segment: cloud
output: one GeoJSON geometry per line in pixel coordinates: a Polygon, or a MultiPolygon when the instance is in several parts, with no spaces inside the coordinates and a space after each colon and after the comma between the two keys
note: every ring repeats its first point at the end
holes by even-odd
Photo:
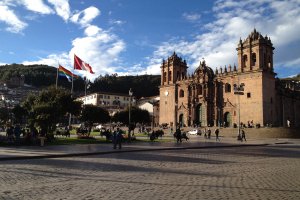
{"type": "Polygon", "coordinates": [[[201,15],[200,14],[192,13],[183,13],[183,15],[182,15],[184,19],[189,20],[187,21],[193,22],[198,21],[201,17],[201,15]]]}
{"type": "Polygon", "coordinates": [[[26,28],[27,24],[18,18],[18,17],[13,11],[9,9],[9,7],[5,5],[1,5],[1,2],[0,5],[0,21],[1,21],[7,24],[8,26],[6,29],[7,31],[15,33],[19,33],[23,31],[22,30],[26,28]]]}
{"type": "Polygon", "coordinates": [[[23,0],[21,1],[20,1],[26,8],[27,9],[31,11],[33,11],[37,13],[44,14],[53,14],[54,12],[50,7],[44,4],[43,0],[23,0]]]}
{"type": "Polygon", "coordinates": [[[88,26],[85,30],[85,37],[79,37],[73,40],[72,43],[73,48],[69,51],[69,57],[72,59],[75,53],[78,56],[83,60],[88,63],[92,66],[94,71],[98,74],[104,74],[108,73],[109,74],[114,73],[120,69],[119,66],[120,62],[119,57],[120,53],[125,50],[126,46],[124,42],[115,35],[109,31],[105,31],[98,27],[93,25],[94,26],[88,26]]]}
{"type": "MultiPolygon", "coordinates": [[[[300,55],[300,37],[299,33],[300,27],[300,2],[295,0],[280,1],[262,0],[258,1],[254,0],[235,1],[231,0],[217,0],[212,8],[215,20],[202,26],[200,31],[202,33],[197,35],[191,40],[173,38],[157,46],[152,56],[148,58],[149,62],[145,69],[160,73],[159,66],[162,60],[170,56],[175,50],[182,57],[187,60],[189,66],[189,70],[192,71],[199,65],[199,61],[204,57],[208,66],[212,67],[213,69],[230,64],[232,65],[237,62],[236,48],[240,37],[243,39],[247,37],[250,32],[255,28],[263,34],[269,34],[276,49],[281,49],[281,51],[288,51],[290,44],[296,45],[298,53],[294,55],[300,55]]],[[[287,62],[282,60],[278,60],[278,64],[283,65],[299,67],[299,60],[298,56],[290,59],[293,61],[287,62]]],[[[197,19],[197,16],[190,15],[186,13],[183,16],[187,19],[197,19]]]]}
{"type": "Polygon", "coordinates": [[[75,23],[77,23],[84,27],[90,25],[90,24],[94,18],[96,18],[99,14],[100,16],[100,10],[97,8],[93,6],[86,8],[86,9],[75,14],[71,17],[71,21],[75,23]]]}
{"type": "Polygon", "coordinates": [[[53,5],[57,14],[65,20],[63,21],[67,21],[70,17],[71,15],[70,6],[68,2],[68,0],[48,0],[49,3],[53,5]]]}
{"type": "Polygon", "coordinates": [[[55,67],[59,66],[58,65],[58,63],[66,67],[71,66],[69,61],[69,57],[68,53],[64,52],[56,54],[51,54],[46,57],[47,58],[42,58],[38,57],[37,60],[33,61],[25,61],[21,64],[28,65],[39,64],[43,65],[47,65],[55,67]]]}

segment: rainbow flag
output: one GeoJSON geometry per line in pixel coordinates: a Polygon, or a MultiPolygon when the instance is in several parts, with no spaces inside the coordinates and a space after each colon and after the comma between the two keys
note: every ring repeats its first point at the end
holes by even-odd
{"type": "Polygon", "coordinates": [[[73,73],[60,65],[59,66],[58,71],[58,75],[61,77],[66,77],[70,83],[72,80],[72,76],[73,78],[73,79],[77,79],[79,76],[73,73]]]}

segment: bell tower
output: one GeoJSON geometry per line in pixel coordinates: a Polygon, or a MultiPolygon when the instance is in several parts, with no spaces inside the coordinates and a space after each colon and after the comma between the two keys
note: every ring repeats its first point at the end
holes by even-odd
{"type": "Polygon", "coordinates": [[[167,124],[172,127],[176,128],[177,121],[178,103],[178,86],[181,81],[186,79],[187,73],[187,65],[186,61],[181,58],[174,52],[167,60],[163,60],[161,67],[161,75],[160,98],[160,111],[159,124],[167,124]]]}
{"type": "Polygon", "coordinates": [[[260,70],[269,72],[273,72],[274,71],[273,66],[273,52],[274,48],[270,38],[267,35],[264,37],[258,32],[254,29],[243,42],[240,38],[237,50],[238,52],[238,60],[239,72],[244,72],[256,70],[260,70]]]}
{"type": "Polygon", "coordinates": [[[185,60],[182,60],[182,58],[178,57],[176,53],[174,52],[172,56],[170,56],[167,60],[163,60],[161,67],[161,83],[162,87],[164,85],[175,84],[177,80],[182,80],[186,78],[187,70],[187,64],[185,60]]]}

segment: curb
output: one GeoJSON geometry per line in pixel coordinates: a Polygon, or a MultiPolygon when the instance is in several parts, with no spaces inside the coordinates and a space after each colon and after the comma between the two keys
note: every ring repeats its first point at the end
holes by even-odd
{"type": "Polygon", "coordinates": [[[182,147],[171,147],[150,149],[142,149],[122,150],[108,151],[96,152],[78,153],[62,154],[48,155],[28,156],[20,156],[6,157],[0,158],[0,161],[24,160],[40,159],[55,158],[73,157],[82,156],[97,155],[101,155],[118,153],[122,153],[143,152],[157,151],[172,150],[176,150],[197,149],[201,149],[222,148],[230,148],[245,147],[266,146],[271,144],[245,144],[241,145],[239,144],[237,145],[230,145],[210,146],[202,146],[182,147]]]}

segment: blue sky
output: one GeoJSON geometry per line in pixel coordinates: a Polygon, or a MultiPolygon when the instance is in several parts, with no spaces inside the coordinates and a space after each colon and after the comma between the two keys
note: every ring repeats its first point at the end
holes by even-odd
{"type": "Polygon", "coordinates": [[[214,69],[221,66],[237,64],[237,54],[236,49],[240,36],[243,40],[255,27],[261,34],[270,36],[275,48],[274,55],[274,65],[279,77],[286,77],[300,73],[300,0],[294,0],[219,0],[215,1],[210,0],[93,0],[0,0],[0,64],[22,63],[27,64],[45,64],[56,67],[58,62],[70,69],[73,65],[73,57],[74,53],[92,66],[97,75],[117,73],[121,75],[152,74],[160,74],[160,63],[175,51],[188,62],[190,74],[199,65],[199,61],[205,58],[207,65],[214,69]]]}

